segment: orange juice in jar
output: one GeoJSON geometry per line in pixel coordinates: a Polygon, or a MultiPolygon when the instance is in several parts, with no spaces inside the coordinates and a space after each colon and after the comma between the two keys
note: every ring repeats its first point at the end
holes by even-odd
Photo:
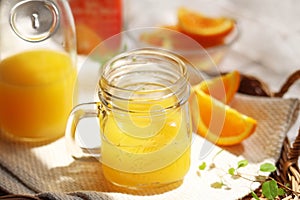
{"type": "Polygon", "coordinates": [[[190,155],[191,135],[192,131],[188,100],[190,92],[188,81],[187,64],[174,54],[160,49],[143,48],[122,53],[114,57],[103,65],[99,82],[99,101],[95,102],[80,104],[73,109],[69,117],[66,132],[67,145],[74,157],[100,156],[98,160],[102,163],[102,170],[106,179],[117,186],[137,190],[149,188],[158,188],[165,185],[181,183],[190,166],[190,155]],[[101,155],[97,154],[97,149],[85,147],[82,149],[75,140],[77,123],[85,117],[96,117],[99,122],[101,143],[100,147],[101,155]]]}
{"type": "Polygon", "coordinates": [[[68,54],[51,50],[39,50],[26,51],[12,56],[5,59],[0,62],[0,120],[2,131],[16,138],[24,140],[48,140],[55,139],[64,135],[65,128],[68,115],[73,106],[73,94],[76,75],[76,71],[71,59],[68,54]]]}
{"type": "Polygon", "coordinates": [[[102,166],[104,175],[110,182],[133,189],[157,187],[166,184],[170,184],[182,180],[189,169],[190,163],[191,128],[189,122],[190,118],[189,113],[185,111],[189,105],[182,105],[181,107],[169,108],[167,107],[174,105],[178,100],[175,95],[165,100],[157,102],[144,102],[140,105],[141,102],[129,102],[130,113],[125,113],[121,111],[112,111],[100,116],[100,125],[102,132],[102,143],[101,148],[102,158],[102,166]]]}

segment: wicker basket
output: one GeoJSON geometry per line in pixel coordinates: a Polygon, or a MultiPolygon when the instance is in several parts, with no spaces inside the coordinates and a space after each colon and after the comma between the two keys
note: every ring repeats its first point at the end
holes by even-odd
{"type": "Polygon", "coordinates": [[[300,175],[298,163],[298,159],[300,152],[300,128],[298,134],[292,145],[290,143],[288,139],[286,138],[284,142],[280,158],[277,163],[277,171],[271,174],[271,178],[272,176],[281,186],[281,187],[285,187],[287,192],[287,198],[285,199],[299,199],[300,195],[300,175]],[[286,188],[285,185],[289,185],[289,188],[286,188]]]}
{"type": "MultiPolygon", "coordinates": [[[[295,140],[291,146],[289,139],[285,138],[282,149],[280,157],[276,165],[277,170],[270,175],[270,179],[276,180],[279,186],[283,188],[287,192],[283,199],[286,200],[296,200],[300,199],[300,173],[298,163],[298,158],[300,154],[300,127],[298,134],[295,140]]],[[[260,187],[254,192],[262,199],[266,199],[262,197],[262,192],[260,187]]],[[[243,198],[243,200],[248,200],[253,199],[251,193],[243,198]]],[[[279,197],[276,199],[280,199],[279,197]]]]}
{"type": "MultiPolygon", "coordinates": [[[[280,157],[276,164],[277,170],[270,175],[270,179],[276,180],[279,186],[283,188],[286,192],[286,196],[282,199],[289,200],[296,200],[300,199],[300,172],[298,164],[298,159],[300,155],[300,126],[299,130],[295,139],[292,144],[286,136],[282,148],[280,157]]],[[[277,97],[283,97],[289,89],[300,77],[300,70],[299,70],[291,74],[278,92],[272,93],[269,89],[267,85],[254,77],[243,75],[242,80],[244,82],[240,92],[245,93],[252,95],[262,96],[277,97]]],[[[266,199],[262,197],[261,188],[258,188],[255,192],[261,199],[266,199]]],[[[243,200],[253,199],[252,195],[250,194],[243,198],[243,200]]]]}

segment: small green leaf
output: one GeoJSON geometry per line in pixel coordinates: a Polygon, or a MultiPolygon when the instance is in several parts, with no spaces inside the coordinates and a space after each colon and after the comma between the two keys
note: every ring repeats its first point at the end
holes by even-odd
{"type": "Polygon", "coordinates": [[[267,181],[262,184],[262,192],[265,197],[270,200],[274,200],[275,198],[276,196],[277,198],[278,192],[278,187],[276,181],[272,180],[268,181],[267,181]]]}
{"type": "Polygon", "coordinates": [[[272,165],[274,164],[269,163],[265,163],[260,166],[260,171],[265,172],[272,172],[276,170],[276,166],[272,165]]]}
{"type": "Polygon", "coordinates": [[[202,163],[203,164],[199,165],[198,169],[199,167],[199,170],[204,170],[206,167],[206,162],[202,162],[202,163]]]}
{"type": "Polygon", "coordinates": [[[235,169],[233,168],[229,168],[228,171],[229,174],[233,176],[235,173],[235,169]]]}
{"type": "Polygon", "coordinates": [[[279,196],[282,196],[286,193],[284,189],[280,188],[279,187],[277,192],[279,196]]]}
{"type": "Polygon", "coordinates": [[[221,182],[215,182],[211,184],[211,187],[217,189],[221,189],[224,184],[221,182]]]}
{"type": "Polygon", "coordinates": [[[242,160],[238,162],[238,167],[236,168],[239,168],[244,167],[248,165],[248,160],[242,160]]]}
{"type": "Polygon", "coordinates": [[[252,196],[255,200],[259,200],[259,196],[258,198],[257,194],[252,191],[251,192],[252,196]]]}

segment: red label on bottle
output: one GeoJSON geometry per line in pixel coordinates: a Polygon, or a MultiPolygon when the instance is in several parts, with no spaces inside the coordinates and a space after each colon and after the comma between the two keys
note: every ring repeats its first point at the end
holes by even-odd
{"type": "MultiPolygon", "coordinates": [[[[82,51],[82,48],[89,48],[94,47],[96,42],[102,41],[112,36],[121,32],[122,28],[122,5],[121,0],[69,0],[70,7],[71,7],[75,22],[76,28],[77,36],[78,52],[82,51]]],[[[87,52],[87,49],[83,50],[87,52]]]]}

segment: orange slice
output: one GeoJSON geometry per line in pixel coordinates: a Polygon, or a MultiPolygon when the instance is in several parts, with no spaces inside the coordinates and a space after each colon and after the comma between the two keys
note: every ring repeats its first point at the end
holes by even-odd
{"type": "Polygon", "coordinates": [[[202,14],[198,12],[192,11],[182,7],[178,11],[178,26],[180,30],[194,39],[204,46],[211,46],[216,45],[223,42],[224,37],[230,33],[234,28],[235,24],[234,20],[226,17],[209,17],[202,14]]]}
{"type": "MultiPolygon", "coordinates": [[[[190,100],[190,104],[192,108],[192,115],[193,123],[196,128],[197,133],[208,140],[218,145],[228,146],[238,144],[240,143],[254,133],[255,129],[256,129],[257,121],[251,117],[247,116],[232,108],[228,105],[210,95],[216,93],[211,91],[207,93],[206,89],[209,84],[214,89],[213,84],[220,82],[217,80],[225,80],[224,82],[234,84],[228,84],[227,89],[225,89],[226,92],[230,92],[234,91],[236,86],[239,82],[239,79],[235,79],[237,72],[233,72],[224,76],[213,79],[207,82],[205,81],[201,82],[200,85],[193,87],[192,94],[190,100]]],[[[227,100],[233,97],[233,96],[227,99],[227,100]]]]}
{"type": "Polygon", "coordinates": [[[237,71],[233,71],[225,75],[221,76],[208,80],[207,80],[196,86],[195,87],[196,90],[200,90],[226,104],[228,104],[233,98],[239,87],[240,81],[240,73],[237,71]],[[196,88],[199,87],[198,89],[196,88]]]}

